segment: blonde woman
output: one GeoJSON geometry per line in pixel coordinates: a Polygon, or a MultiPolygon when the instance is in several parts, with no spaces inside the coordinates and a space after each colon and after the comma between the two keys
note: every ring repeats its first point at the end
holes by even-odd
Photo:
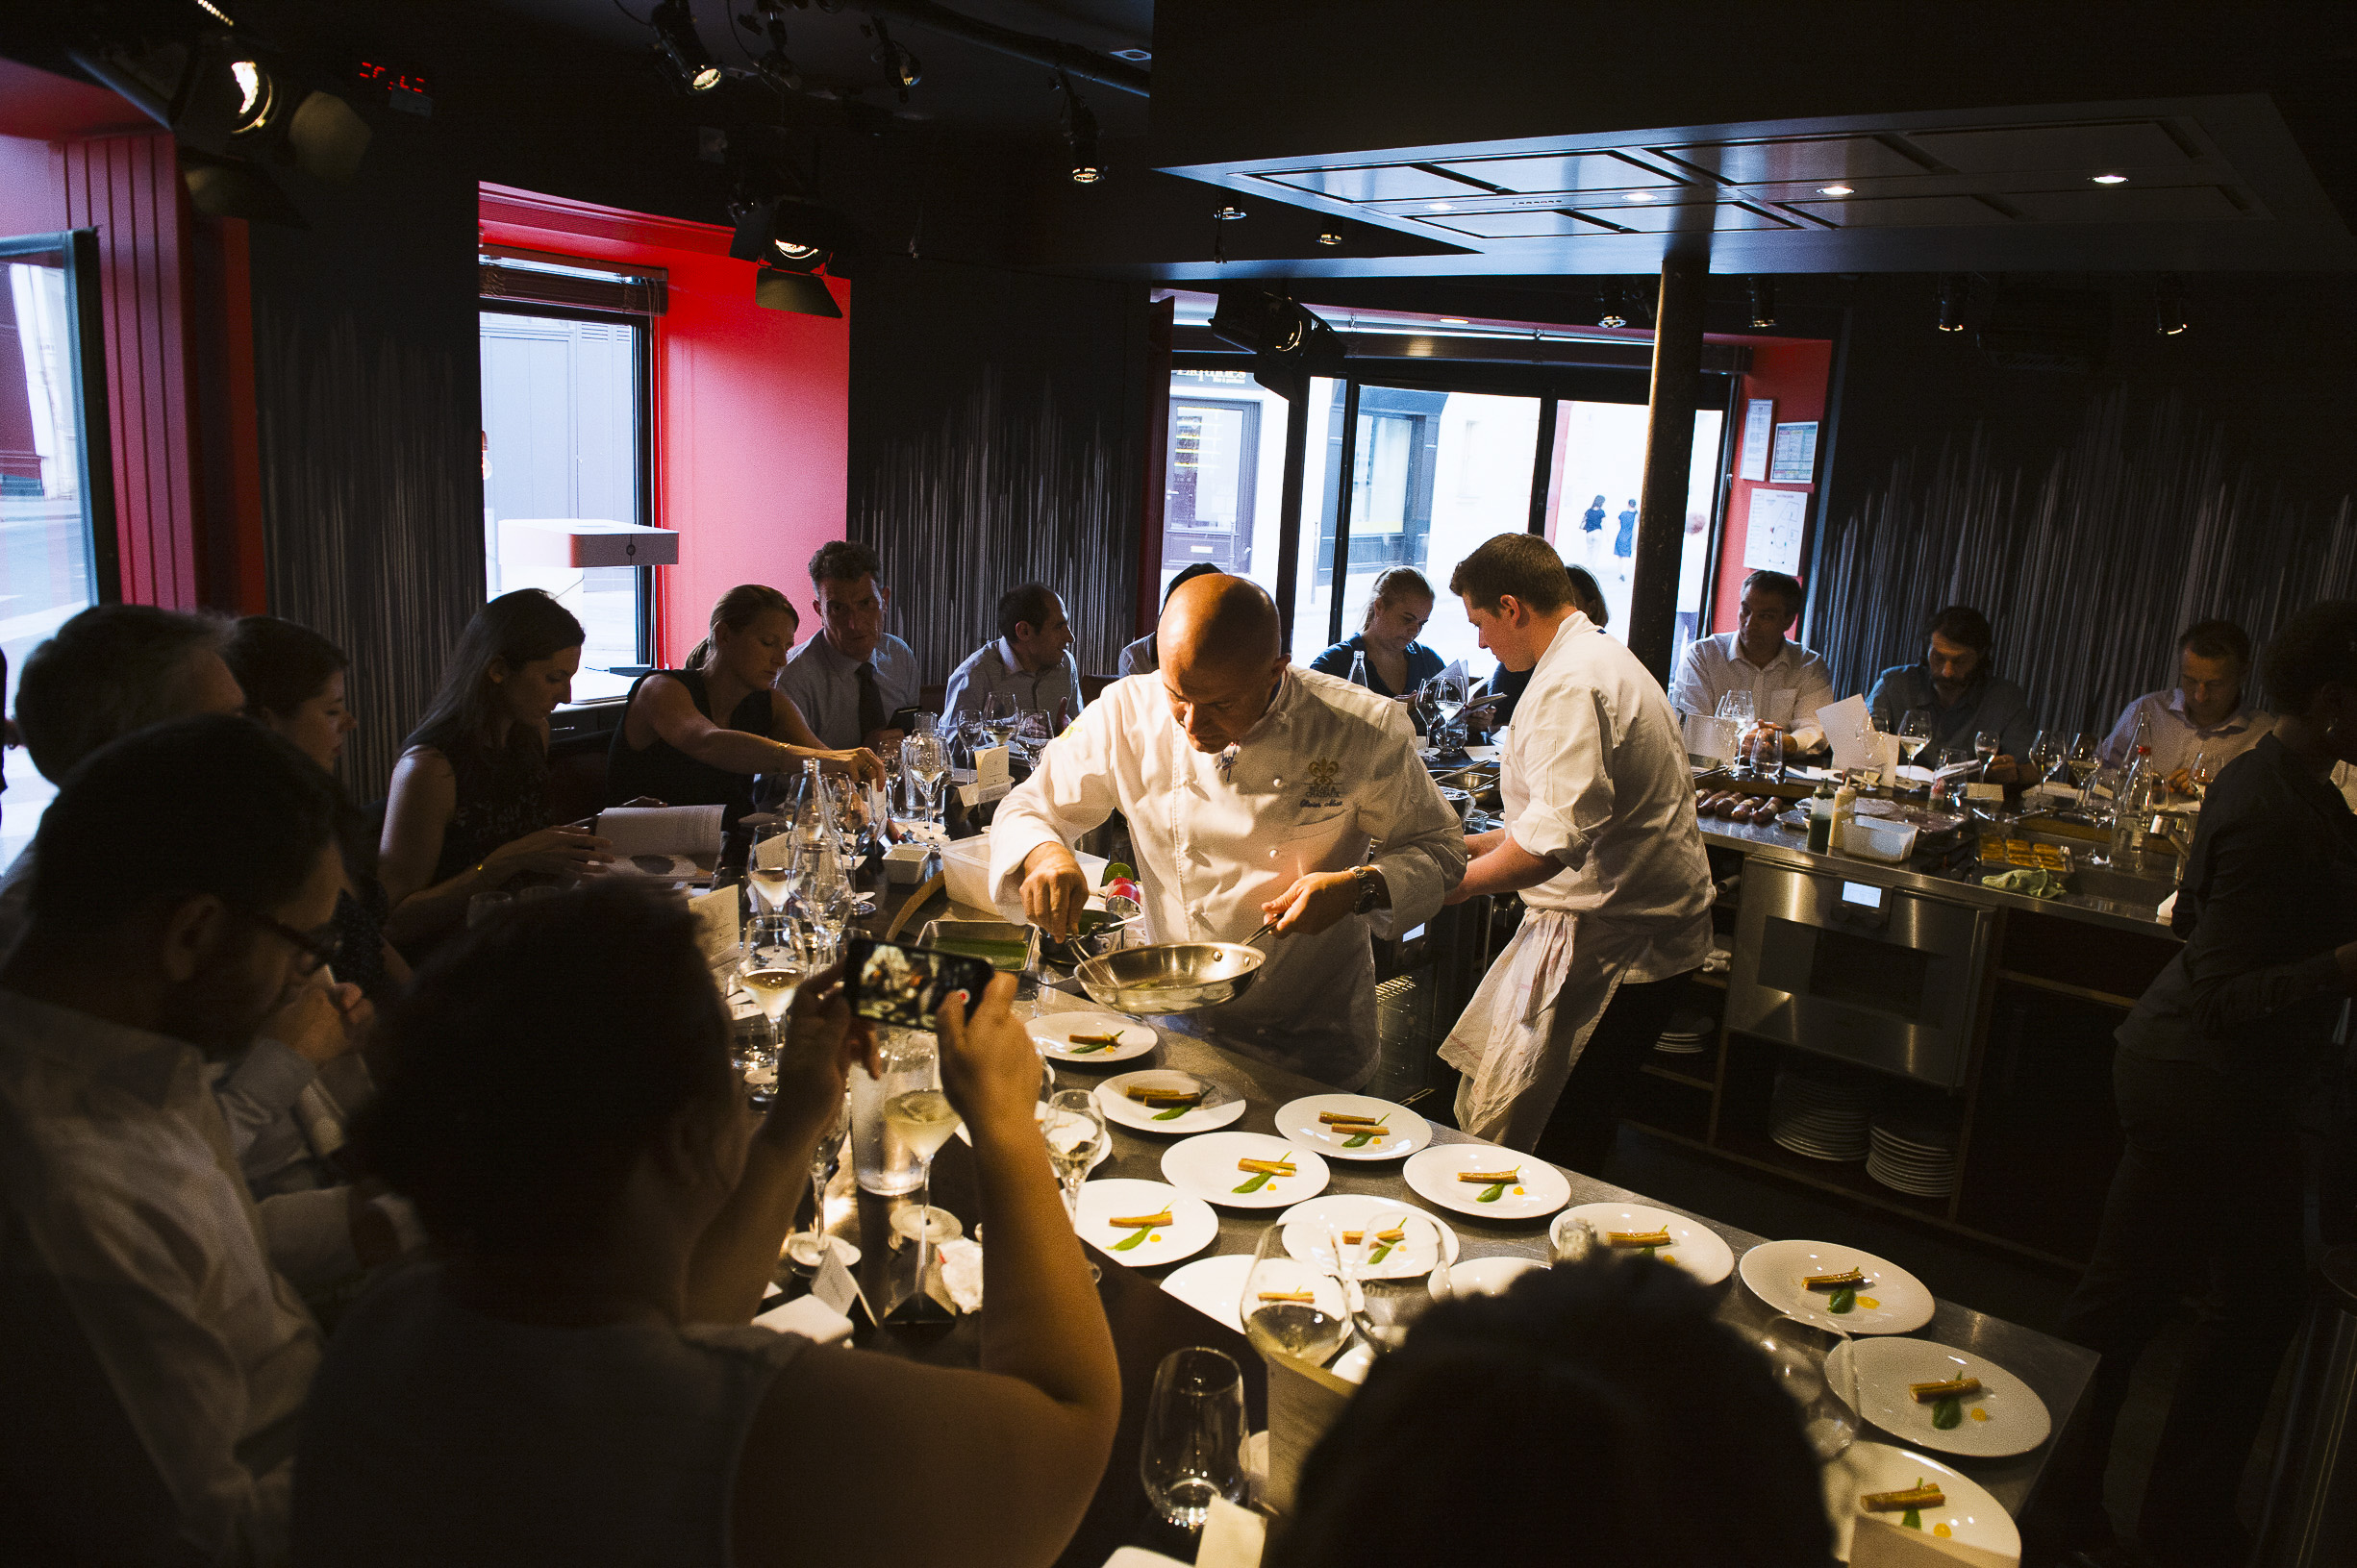
{"type": "Polygon", "coordinates": [[[1328,648],[1312,661],[1311,669],[1347,679],[1355,655],[1364,654],[1369,689],[1383,697],[1401,697],[1412,693],[1417,685],[1440,673],[1444,663],[1438,652],[1415,640],[1434,612],[1435,597],[1429,582],[1414,568],[1402,565],[1384,570],[1375,580],[1365,612],[1362,631],[1328,648]]]}
{"type": "Polygon", "coordinates": [[[683,669],[642,675],[632,688],[610,752],[607,797],[614,805],[645,797],[672,805],[724,805],[732,819],[749,806],[752,775],[791,770],[813,756],[832,770],[848,771],[864,783],[884,778],[883,762],[865,749],[824,749],[791,701],[771,688],[798,631],[798,614],[782,592],[763,585],[741,585],[723,593],[711,611],[708,636],[691,652],[683,669]]]}

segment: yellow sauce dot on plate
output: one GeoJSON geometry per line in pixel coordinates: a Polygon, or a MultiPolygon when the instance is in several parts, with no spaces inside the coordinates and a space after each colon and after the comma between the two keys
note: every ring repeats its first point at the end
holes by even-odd
{"type": "Polygon", "coordinates": [[[1952,1536],[1952,1528],[1947,1524],[1943,1522],[1933,1525],[1933,1533],[1937,1536],[1944,1538],[1952,1536]]]}
{"type": "Polygon", "coordinates": [[[1667,1253],[1657,1254],[1660,1262],[1670,1263],[1675,1261],[1674,1256],[1667,1253]]]}
{"type": "Polygon", "coordinates": [[[1159,1233],[1149,1234],[1148,1240],[1149,1244],[1160,1242],[1163,1238],[1159,1233]]]}
{"type": "Polygon", "coordinates": [[[1517,1196],[1526,1195],[1526,1189],[1520,1186],[1517,1186],[1512,1189],[1513,1194],[1517,1196]]]}
{"type": "Polygon", "coordinates": [[[1985,1422],[1991,1419],[1985,1407],[1975,1406],[1968,1412],[1971,1419],[1978,1421],[1985,1422]]]}
{"type": "Polygon", "coordinates": [[[1856,1304],[1860,1307],[1869,1309],[1877,1308],[1880,1305],[1878,1300],[1868,1296],[1860,1295],[1855,1298],[1856,1304]]]}

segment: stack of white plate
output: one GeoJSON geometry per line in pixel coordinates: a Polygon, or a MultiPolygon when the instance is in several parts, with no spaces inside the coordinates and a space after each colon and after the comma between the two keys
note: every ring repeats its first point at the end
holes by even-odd
{"type": "Polygon", "coordinates": [[[1716,1021],[1704,1012],[1681,1010],[1673,1015],[1668,1025],[1656,1041],[1653,1050],[1671,1055],[1696,1055],[1705,1053],[1716,1028],[1716,1021]]]}
{"type": "Polygon", "coordinates": [[[1878,1113],[1873,1120],[1866,1170],[1875,1181],[1897,1191],[1920,1197],[1941,1198],[1952,1194],[1957,1179],[1957,1131],[1918,1119],[1878,1113]]]}
{"type": "Polygon", "coordinates": [[[1789,1067],[1777,1074],[1770,1106],[1770,1132],[1774,1142],[1793,1152],[1819,1159],[1850,1162],[1865,1157],[1868,1151],[1870,1091],[1865,1080],[1830,1072],[1789,1067]]]}

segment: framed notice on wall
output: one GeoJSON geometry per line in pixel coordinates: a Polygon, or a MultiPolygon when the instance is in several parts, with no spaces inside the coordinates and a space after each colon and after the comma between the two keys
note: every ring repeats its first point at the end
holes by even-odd
{"type": "Polygon", "coordinates": [[[1746,411],[1743,434],[1738,477],[1743,480],[1758,482],[1767,478],[1772,433],[1774,399],[1746,399],[1746,411]]]}
{"type": "Polygon", "coordinates": [[[1743,562],[1746,569],[1767,569],[1797,576],[1801,569],[1802,548],[1809,496],[1806,491],[1762,488],[1750,491],[1743,562]]]}
{"type": "Polygon", "coordinates": [[[1818,426],[1817,422],[1778,424],[1774,426],[1773,450],[1768,481],[1776,484],[1813,484],[1818,426]]]}

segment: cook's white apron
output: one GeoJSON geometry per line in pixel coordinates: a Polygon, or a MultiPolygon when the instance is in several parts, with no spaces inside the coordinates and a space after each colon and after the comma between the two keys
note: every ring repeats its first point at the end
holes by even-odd
{"type": "Polygon", "coordinates": [[[1467,1078],[1457,1098],[1458,1125],[1470,1135],[1526,1152],[1534,1150],[1574,1066],[1629,967],[1644,951],[1646,939],[1562,909],[1527,908],[1517,932],[1491,967],[1439,1055],[1467,1078]]]}

